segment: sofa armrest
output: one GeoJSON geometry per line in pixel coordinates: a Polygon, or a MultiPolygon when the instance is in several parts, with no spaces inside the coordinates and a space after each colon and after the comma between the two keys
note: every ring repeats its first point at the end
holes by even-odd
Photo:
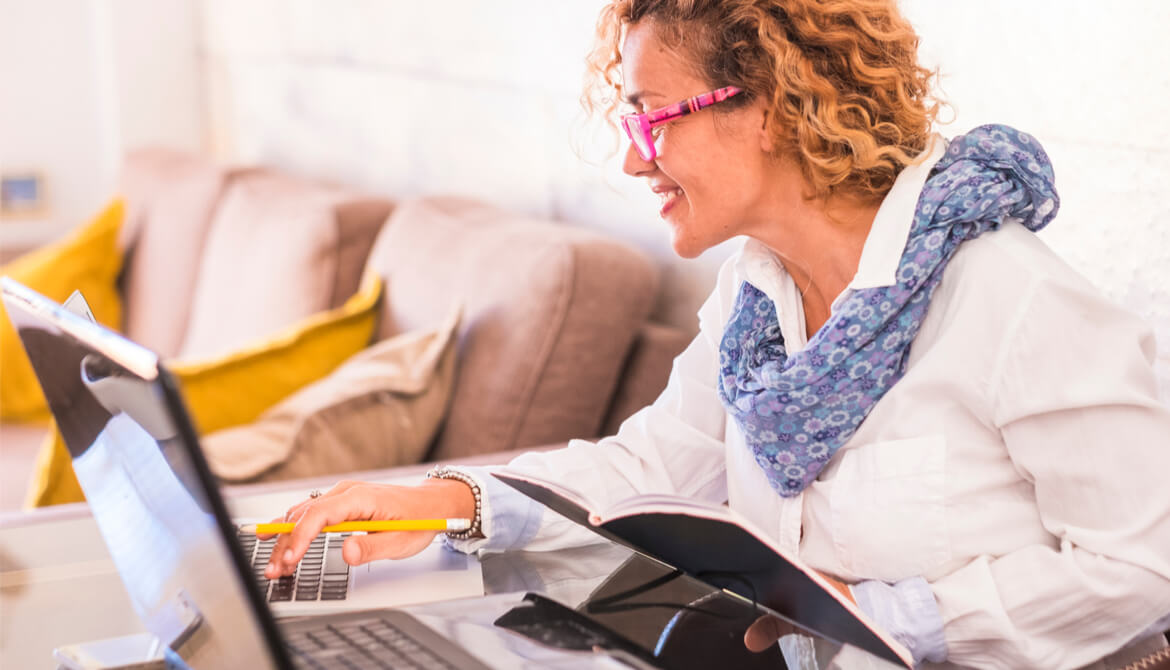
{"type": "Polygon", "coordinates": [[[665,388],[673,365],[673,360],[686,348],[694,337],[679,328],[647,322],[641,326],[625,362],[622,374],[604,421],[602,437],[615,434],[623,421],[642,408],[652,403],[665,388]]]}

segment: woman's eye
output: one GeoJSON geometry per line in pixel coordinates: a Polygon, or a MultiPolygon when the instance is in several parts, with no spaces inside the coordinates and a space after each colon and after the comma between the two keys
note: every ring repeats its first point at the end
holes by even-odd
{"type": "Polygon", "coordinates": [[[645,113],[644,105],[638,104],[633,104],[626,101],[619,102],[617,107],[618,113],[623,115],[640,114],[645,113]]]}

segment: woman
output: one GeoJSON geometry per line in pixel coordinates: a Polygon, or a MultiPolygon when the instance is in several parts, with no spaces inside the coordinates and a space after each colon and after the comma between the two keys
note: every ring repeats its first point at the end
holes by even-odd
{"type": "MultiPolygon", "coordinates": [[[[1059,207],[1047,157],[1033,139],[1012,129],[988,126],[948,142],[931,134],[930,74],[916,63],[917,38],[890,0],[615,0],[602,12],[592,67],[600,91],[618,94],[638,112],[621,119],[631,139],[623,169],[659,194],[676,253],[688,258],[733,237],[747,237],[743,249],[722,267],[714,292],[700,310],[700,334],[678,359],[664,394],[605,441],[520,457],[511,466],[562,479],[604,501],[653,490],[726,502],[820,571],[846,584],[860,606],[911,649],[917,661],[991,667],[1080,667],[1170,626],[1170,412],[1156,399],[1150,330],[1101,298],[1034,237],[1059,207]]],[[[460,549],[552,548],[582,541],[584,532],[501,485],[481,469],[440,470],[416,488],[346,482],[289,510],[298,530],[280,539],[268,575],[288,574],[322,526],[347,519],[475,516],[473,530],[452,541],[460,549]]],[[[432,541],[433,533],[350,537],[344,551],[349,563],[412,555],[432,541]]],[[[783,631],[764,620],[748,632],[748,645],[760,649],[783,631]]]]}

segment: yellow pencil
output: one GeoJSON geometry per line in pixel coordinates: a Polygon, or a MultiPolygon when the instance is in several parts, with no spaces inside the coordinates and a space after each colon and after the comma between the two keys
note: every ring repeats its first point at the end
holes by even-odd
{"type": "MultiPolygon", "coordinates": [[[[470,528],[470,519],[455,518],[449,519],[378,520],[372,521],[353,521],[340,523],[323,528],[321,532],[359,532],[412,531],[430,530],[435,531],[458,531],[470,528]]],[[[261,534],[282,534],[291,533],[295,526],[295,523],[261,523],[240,526],[240,531],[261,534]]]]}

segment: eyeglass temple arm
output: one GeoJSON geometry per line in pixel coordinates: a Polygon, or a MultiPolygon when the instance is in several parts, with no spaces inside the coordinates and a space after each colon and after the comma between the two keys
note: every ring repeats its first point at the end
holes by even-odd
{"type": "Polygon", "coordinates": [[[740,92],[740,88],[729,86],[695,96],[686,100],[648,113],[646,118],[651,128],[697,111],[703,108],[725,100],[740,92]]]}

